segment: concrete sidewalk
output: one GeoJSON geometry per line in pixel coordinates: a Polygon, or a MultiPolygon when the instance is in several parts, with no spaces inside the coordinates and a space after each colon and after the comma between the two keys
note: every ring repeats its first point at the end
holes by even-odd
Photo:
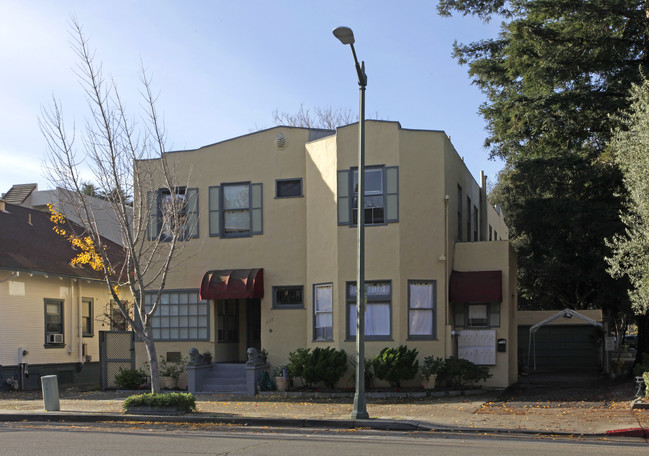
{"type": "Polygon", "coordinates": [[[197,394],[197,413],[174,417],[125,415],[121,408],[123,400],[133,392],[62,392],[59,412],[45,412],[42,397],[37,393],[0,393],[0,421],[59,421],[82,422],[111,421],[148,421],[205,422],[259,426],[273,426],[347,428],[361,427],[388,430],[401,430],[497,432],[602,436],[607,435],[649,435],[649,410],[632,410],[632,401],[553,403],[499,401],[501,391],[485,391],[477,395],[433,398],[368,398],[366,407],[371,419],[354,421],[350,419],[352,398],[323,398],[291,396],[280,393],[253,397],[206,394],[197,394]],[[635,430],[632,432],[617,432],[621,430],[635,430]]]}

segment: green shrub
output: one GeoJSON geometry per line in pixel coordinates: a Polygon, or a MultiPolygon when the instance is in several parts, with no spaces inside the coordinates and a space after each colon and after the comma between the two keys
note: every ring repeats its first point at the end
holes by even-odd
{"type": "Polygon", "coordinates": [[[443,368],[437,376],[443,380],[446,380],[450,386],[461,387],[468,385],[472,385],[477,382],[486,380],[492,376],[489,371],[488,367],[484,366],[478,366],[470,361],[451,357],[445,361],[443,368]]]}
{"type": "Polygon", "coordinates": [[[386,347],[372,360],[373,371],[377,378],[388,381],[393,386],[399,387],[401,381],[413,378],[416,374],[419,368],[419,363],[417,359],[418,353],[416,349],[409,350],[406,346],[402,345],[396,348],[386,347]]]}
{"type": "Polygon", "coordinates": [[[422,376],[428,381],[432,375],[438,375],[444,370],[445,366],[445,359],[433,356],[426,356],[423,361],[421,370],[422,372],[422,376]]]}
{"type": "Polygon", "coordinates": [[[304,381],[304,369],[310,357],[310,349],[306,348],[298,348],[296,351],[289,353],[289,362],[287,366],[288,370],[289,376],[294,377],[301,377],[304,381]]]}
{"type": "Polygon", "coordinates": [[[642,375],[644,381],[645,387],[645,398],[649,399],[649,370],[648,372],[644,372],[642,375]]]}
{"type": "Polygon", "coordinates": [[[647,353],[642,353],[641,356],[641,363],[637,363],[633,369],[633,372],[635,376],[642,376],[644,372],[649,372],[649,354],[647,353]]]}
{"type": "Polygon", "coordinates": [[[317,347],[312,351],[304,368],[303,373],[303,378],[307,384],[316,383],[320,381],[324,382],[329,388],[333,389],[335,385],[343,376],[347,369],[347,355],[343,349],[337,350],[331,347],[325,348],[317,347]]]}
{"type": "Polygon", "coordinates": [[[146,373],[141,369],[127,369],[123,367],[119,367],[118,372],[115,376],[114,380],[116,384],[119,389],[128,389],[126,390],[138,389],[141,385],[145,383],[147,378],[146,373]]]}
{"type": "MultiPolygon", "coordinates": [[[[171,362],[166,359],[164,355],[161,355],[161,359],[159,363],[159,372],[160,376],[167,377],[172,377],[176,379],[185,371],[188,360],[184,357],[178,362],[171,362]]],[[[211,352],[210,355],[211,358],[211,352]]]]}
{"type": "Polygon", "coordinates": [[[312,350],[305,348],[300,348],[289,354],[289,358],[288,371],[291,376],[301,378],[304,384],[309,387],[313,384],[321,381],[325,383],[328,387],[333,389],[335,385],[343,376],[347,369],[347,355],[343,349],[337,350],[331,347],[325,348],[318,347],[312,350]]]}
{"type": "Polygon", "coordinates": [[[141,406],[146,407],[173,407],[186,412],[191,412],[196,410],[196,404],[194,396],[190,393],[147,393],[137,395],[129,396],[124,402],[122,406],[124,408],[141,406]]]}

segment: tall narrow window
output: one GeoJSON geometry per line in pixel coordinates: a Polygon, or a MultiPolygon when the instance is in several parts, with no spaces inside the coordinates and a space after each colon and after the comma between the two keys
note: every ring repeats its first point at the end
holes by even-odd
{"type": "MultiPolygon", "coordinates": [[[[369,225],[385,223],[385,213],[383,175],[383,168],[365,168],[365,196],[364,201],[365,223],[369,225]]],[[[358,224],[358,170],[354,170],[352,178],[353,197],[352,216],[352,224],[358,224]]]]}
{"type": "MultiPolygon", "coordinates": [[[[391,281],[369,281],[365,283],[366,301],[364,325],[365,325],[365,336],[369,339],[377,340],[388,339],[391,335],[391,281]]],[[[356,305],[357,289],[356,282],[348,282],[346,291],[347,311],[347,338],[353,338],[356,336],[356,305]]]]}
{"type": "Polygon", "coordinates": [[[478,216],[478,210],[476,206],[474,206],[473,211],[473,218],[474,222],[473,227],[473,240],[477,242],[479,240],[478,229],[479,225],[478,216]]]}
{"type": "Polygon", "coordinates": [[[83,298],[82,301],[81,322],[82,328],[82,337],[93,337],[94,333],[93,323],[94,319],[93,306],[93,300],[90,298],[83,298]]]}
{"type": "Polygon", "coordinates": [[[319,285],[314,285],[314,340],[321,341],[328,341],[333,340],[333,284],[321,284],[319,285]]]}
{"type": "Polygon", "coordinates": [[[409,305],[408,315],[409,321],[409,338],[433,339],[436,335],[436,316],[435,293],[435,281],[409,281],[408,285],[409,287],[408,293],[409,305]]]}
{"type": "Polygon", "coordinates": [[[471,198],[467,196],[467,236],[466,238],[469,243],[472,239],[472,224],[471,211],[472,209],[471,198]]]}
{"type": "Polygon", "coordinates": [[[463,200],[462,187],[458,184],[457,189],[458,196],[457,197],[457,219],[458,223],[457,228],[457,239],[462,242],[463,225],[462,214],[463,200]]]}
{"type": "Polygon", "coordinates": [[[64,345],[63,302],[62,300],[45,299],[45,345],[55,345],[60,346],[64,345]]]}

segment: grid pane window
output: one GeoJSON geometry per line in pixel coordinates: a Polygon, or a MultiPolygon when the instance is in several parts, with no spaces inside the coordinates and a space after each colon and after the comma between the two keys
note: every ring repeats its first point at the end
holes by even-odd
{"type": "MultiPolygon", "coordinates": [[[[152,325],[154,336],[157,340],[209,340],[209,302],[199,299],[198,290],[178,290],[176,291],[164,291],[161,297],[158,309],[152,320],[152,325]]],[[[145,303],[147,311],[152,307],[156,292],[145,293],[145,303]]]]}
{"type": "Polygon", "coordinates": [[[303,286],[273,286],[273,308],[304,308],[303,290],[303,286]]]}

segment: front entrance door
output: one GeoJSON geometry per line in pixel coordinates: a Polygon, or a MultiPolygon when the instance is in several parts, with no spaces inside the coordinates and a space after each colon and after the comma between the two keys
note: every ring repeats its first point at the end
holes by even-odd
{"type": "Polygon", "coordinates": [[[256,348],[259,352],[261,349],[261,310],[260,299],[252,298],[246,300],[246,349],[252,347],[256,348]]]}

